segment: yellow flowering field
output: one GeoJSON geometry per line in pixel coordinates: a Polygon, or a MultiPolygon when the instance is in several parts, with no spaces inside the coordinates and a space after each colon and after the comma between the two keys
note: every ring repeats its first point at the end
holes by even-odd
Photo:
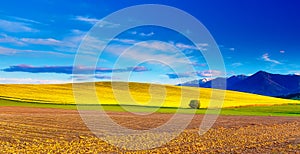
{"type": "MultiPolygon", "coordinates": [[[[98,102],[90,97],[90,94],[96,92],[97,97],[101,104],[115,104],[134,105],[153,106],[176,107],[188,107],[188,104],[191,99],[199,99],[201,103],[201,108],[207,108],[210,102],[214,103],[215,99],[222,99],[222,95],[225,94],[225,97],[223,107],[254,106],[284,104],[292,103],[293,104],[299,103],[299,101],[289,100],[251,94],[232,91],[227,91],[204,88],[184,87],[180,87],[168,85],[154,85],[142,83],[123,83],[97,82],[95,86],[96,91],[84,83],[77,83],[76,90],[85,101],[86,104],[97,104],[98,102]],[[221,98],[211,98],[212,93],[216,96],[221,98]]],[[[16,100],[28,102],[65,104],[75,104],[72,84],[52,84],[48,85],[12,84],[8,85],[4,84],[0,84],[0,98],[3,98],[11,100],[16,100]]]]}

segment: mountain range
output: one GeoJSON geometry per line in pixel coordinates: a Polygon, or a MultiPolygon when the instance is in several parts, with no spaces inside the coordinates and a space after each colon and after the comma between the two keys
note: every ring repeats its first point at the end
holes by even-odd
{"type": "MultiPolygon", "coordinates": [[[[298,75],[290,75],[272,74],[264,71],[260,71],[250,76],[240,75],[238,75],[232,76],[228,78],[218,78],[210,80],[205,79],[197,80],[192,81],[180,84],[178,85],[181,86],[189,86],[198,87],[211,88],[213,83],[214,85],[218,85],[218,83],[223,83],[222,81],[226,80],[226,89],[229,90],[244,92],[256,94],[269,96],[282,97],[287,96],[293,94],[300,93],[300,76],[298,75]]],[[[221,89],[225,89],[223,88],[218,88],[221,89]]],[[[219,86],[214,86],[217,87],[219,86]]]]}

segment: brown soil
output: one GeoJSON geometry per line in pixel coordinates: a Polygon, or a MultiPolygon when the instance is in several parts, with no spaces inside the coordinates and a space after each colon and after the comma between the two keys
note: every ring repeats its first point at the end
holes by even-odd
{"type": "MultiPolygon", "coordinates": [[[[249,116],[219,116],[213,127],[206,134],[201,136],[197,133],[202,119],[204,115],[196,115],[186,130],[178,137],[166,145],[155,149],[142,151],[127,151],[124,149],[120,149],[106,143],[95,137],[91,131],[86,127],[77,110],[48,109],[42,108],[8,107],[0,107],[0,142],[0,153],[48,152],[59,153],[84,153],[88,152],[95,153],[109,152],[120,153],[229,153],[275,153],[279,152],[296,153],[300,153],[300,117],[271,117],[249,116]]],[[[163,124],[173,116],[172,114],[153,114],[145,116],[139,116],[124,112],[108,112],[107,114],[116,122],[123,126],[133,129],[140,129],[144,130],[154,128],[163,124]]],[[[91,115],[96,114],[94,111],[86,111],[86,113],[91,115]]]]}

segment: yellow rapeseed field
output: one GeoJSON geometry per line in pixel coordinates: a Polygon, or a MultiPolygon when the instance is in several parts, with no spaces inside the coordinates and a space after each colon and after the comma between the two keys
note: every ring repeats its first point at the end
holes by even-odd
{"type": "MultiPolygon", "coordinates": [[[[127,83],[117,82],[113,83],[107,82],[97,82],[95,86],[97,97],[101,104],[115,104],[138,105],[153,106],[176,107],[188,107],[189,101],[192,99],[199,99],[201,102],[201,108],[207,108],[210,102],[216,99],[222,99],[222,94],[225,93],[225,98],[223,107],[252,106],[253,105],[272,105],[279,104],[298,103],[295,101],[263,96],[238,92],[232,91],[226,91],[206,88],[182,87],[167,85],[160,85],[141,83],[127,83]],[[220,98],[211,98],[212,92],[213,90],[216,95],[220,94],[220,98]]],[[[0,84],[0,98],[30,102],[52,103],[61,104],[75,104],[75,102],[72,84],[51,84],[47,85],[13,84],[0,84]]],[[[99,104],[89,95],[95,93],[94,89],[86,85],[91,84],[92,83],[77,83],[75,87],[78,95],[85,99],[84,103],[91,104],[99,104]]]]}

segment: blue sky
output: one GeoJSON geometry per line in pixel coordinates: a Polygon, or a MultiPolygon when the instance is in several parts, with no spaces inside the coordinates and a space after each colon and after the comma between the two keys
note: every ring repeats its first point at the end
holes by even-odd
{"type": "MultiPolygon", "coordinates": [[[[271,1],[248,0],[244,1],[232,0],[224,0],[220,1],[214,0],[201,1],[195,0],[187,2],[183,1],[169,1],[165,0],[157,1],[139,1],[141,0],[119,2],[114,0],[108,1],[79,0],[75,1],[45,1],[31,0],[23,1],[12,0],[0,2],[0,83],[54,83],[71,82],[72,77],[78,81],[85,81],[90,79],[85,72],[93,69],[89,66],[82,66],[78,69],[83,71],[72,75],[74,58],[77,50],[82,40],[92,26],[106,16],[120,9],[138,4],[163,4],[178,8],[192,15],[204,24],[216,41],[223,56],[227,73],[216,70],[209,70],[205,60],[201,54],[189,40],[178,33],[168,29],[155,26],[147,26],[134,28],[124,32],[112,41],[98,63],[95,76],[90,77],[97,80],[127,80],[126,76],[130,75],[129,81],[166,83],[173,84],[198,78],[210,78],[220,76],[229,76],[237,74],[252,74],[260,70],[276,73],[287,74],[300,74],[299,52],[300,48],[300,10],[298,9],[300,2],[294,1],[287,2],[283,0],[271,1]],[[168,66],[159,62],[160,58],[179,65],[175,72],[168,66]],[[184,65],[180,65],[180,61],[188,56],[194,70],[189,69],[184,65]],[[115,65],[115,61],[126,48],[130,48],[129,52],[123,56],[119,64],[115,65]],[[149,57],[158,61],[142,62],[144,57],[149,57]],[[176,54],[179,49],[181,54],[176,54]]],[[[208,45],[204,42],[200,44],[201,50],[205,50],[208,45]]],[[[106,24],[112,28],[117,25],[113,23],[106,24]]]]}

